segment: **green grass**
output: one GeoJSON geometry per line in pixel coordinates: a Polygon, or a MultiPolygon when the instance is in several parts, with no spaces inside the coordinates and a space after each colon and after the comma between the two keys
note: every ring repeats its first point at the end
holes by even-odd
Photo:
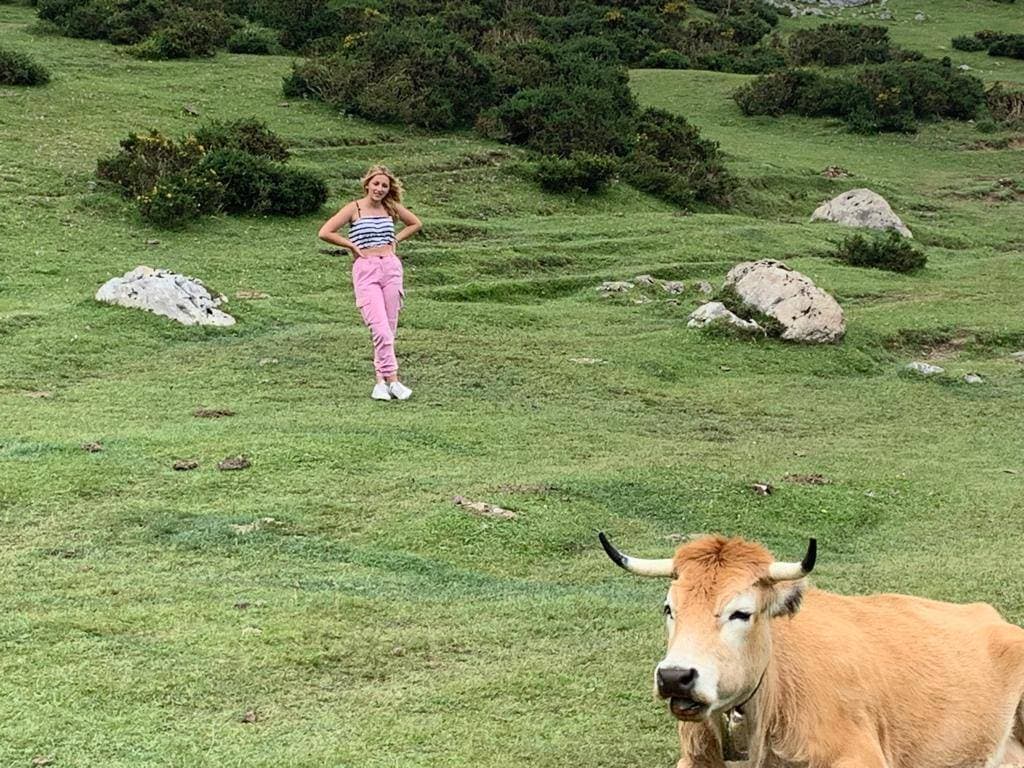
{"type": "MultiPolygon", "coordinates": [[[[847,592],[906,591],[951,600],[987,600],[1024,622],[1020,521],[1024,508],[1024,368],[1007,357],[1024,346],[1022,202],[971,193],[1020,170],[1020,150],[970,150],[984,136],[966,124],[938,123],[913,136],[855,137],[834,121],[744,119],[727,95],[746,77],[702,72],[635,72],[632,80],[642,102],[681,112],[722,145],[749,192],[736,212],[686,215],[619,184],[597,199],[549,196],[509,171],[520,153],[461,134],[437,136],[357,121],[279,95],[288,58],[225,55],[201,62],[139,62],[106,44],[29,35],[32,9],[0,4],[0,35],[50,68],[54,80],[43,89],[0,89],[0,575],[0,765],[27,766],[40,754],[63,766],[567,766],[672,765],[674,724],[650,695],[649,673],[660,654],[662,583],[631,579],[615,569],[596,545],[595,528],[636,554],[667,556],[670,534],[715,530],[758,538],[782,557],[797,558],[811,534],[821,542],[816,584],[847,592]],[[332,207],[352,197],[364,167],[382,159],[397,169],[426,230],[405,246],[408,294],[398,351],[415,398],[404,404],[371,402],[370,343],[352,304],[346,260],[320,253],[315,231],[330,211],[298,220],[214,217],[181,232],[154,231],[115,195],[91,187],[95,161],[131,131],[155,128],[176,136],[196,125],[185,103],[211,118],[260,117],[296,147],[294,163],[329,177],[332,207]],[[688,330],[684,322],[700,297],[647,291],[650,303],[598,298],[599,282],[641,274],[719,284],[732,263],[758,257],[781,258],[839,297],[850,327],[842,345],[812,349],[764,341],[746,343],[688,330]],[[928,268],[911,277],[849,267],[812,255],[848,232],[807,220],[817,203],[855,185],[885,194],[928,252],[928,268]],[[226,295],[239,324],[228,330],[192,329],[92,301],[99,284],[142,263],[196,275],[226,295]],[[517,510],[513,522],[474,518],[451,504],[456,493],[517,510]],[[903,375],[903,364],[927,354],[948,370],[935,381],[903,375]],[[217,472],[216,461],[242,453],[253,461],[245,472],[217,472]],[[817,472],[833,480],[823,487],[788,483],[785,474],[817,472]],[[212,420],[191,415],[200,406],[232,409],[236,416],[212,420]],[[855,173],[851,180],[824,180],[818,172],[834,163],[855,173]],[[231,527],[267,517],[277,521],[245,535],[231,527]],[[755,480],[777,486],[768,498],[749,492],[755,480]],[[201,462],[192,473],[170,469],[182,457],[201,462]],[[959,382],[971,370],[986,378],[979,388],[959,382]],[[239,290],[265,291],[266,300],[236,299],[239,290]]],[[[894,40],[935,54],[952,35],[1019,21],[1021,8],[993,3],[932,2],[917,26],[909,2],[892,0],[894,40]]],[[[1024,81],[1024,63],[984,59],[986,77],[1024,81]]]]}

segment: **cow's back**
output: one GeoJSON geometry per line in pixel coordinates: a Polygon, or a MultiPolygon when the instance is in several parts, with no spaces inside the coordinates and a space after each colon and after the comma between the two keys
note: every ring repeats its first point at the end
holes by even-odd
{"type": "Polygon", "coordinates": [[[975,756],[992,754],[1006,738],[1024,692],[1024,630],[1005,622],[992,607],[984,604],[957,605],[901,595],[841,596],[812,589],[807,592],[801,611],[792,618],[774,622],[775,660],[774,683],[780,746],[790,758],[827,762],[827,752],[848,737],[850,729],[874,730],[889,763],[896,768],[930,768],[979,765],[975,756]],[[796,750],[799,739],[808,750],[796,750]]]}

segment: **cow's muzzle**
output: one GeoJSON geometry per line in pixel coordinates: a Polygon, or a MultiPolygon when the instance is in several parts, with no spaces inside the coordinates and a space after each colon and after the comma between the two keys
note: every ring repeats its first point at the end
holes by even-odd
{"type": "Polygon", "coordinates": [[[708,706],[694,696],[694,689],[699,676],[699,672],[695,668],[675,667],[668,666],[658,668],[656,672],[656,684],[658,693],[661,698],[668,700],[670,710],[674,716],[681,720],[697,720],[704,716],[708,706]]]}

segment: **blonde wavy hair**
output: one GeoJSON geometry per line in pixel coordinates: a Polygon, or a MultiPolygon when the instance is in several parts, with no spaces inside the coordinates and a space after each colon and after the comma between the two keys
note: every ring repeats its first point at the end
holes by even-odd
{"type": "Polygon", "coordinates": [[[401,181],[386,166],[380,165],[373,165],[366,173],[361,180],[361,184],[364,192],[368,192],[368,186],[371,179],[378,175],[385,175],[389,180],[390,187],[387,195],[383,198],[382,203],[385,208],[392,217],[397,216],[397,207],[402,201],[404,190],[401,181]]]}

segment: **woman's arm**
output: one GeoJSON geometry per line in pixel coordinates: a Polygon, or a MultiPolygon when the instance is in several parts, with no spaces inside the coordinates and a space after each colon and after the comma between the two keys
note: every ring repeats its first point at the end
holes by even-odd
{"type": "Polygon", "coordinates": [[[356,209],[355,202],[350,202],[323,224],[318,233],[320,239],[351,251],[354,256],[358,258],[362,255],[358,247],[348,239],[341,236],[336,232],[344,225],[350,222],[356,209]]]}
{"type": "Polygon", "coordinates": [[[398,217],[404,225],[403,229],[396,234],[396,244],[399,242],[412,236],[422,228],[422,222],[412,212],[400,205],[396,205],[396,212],[398,217]]]}

